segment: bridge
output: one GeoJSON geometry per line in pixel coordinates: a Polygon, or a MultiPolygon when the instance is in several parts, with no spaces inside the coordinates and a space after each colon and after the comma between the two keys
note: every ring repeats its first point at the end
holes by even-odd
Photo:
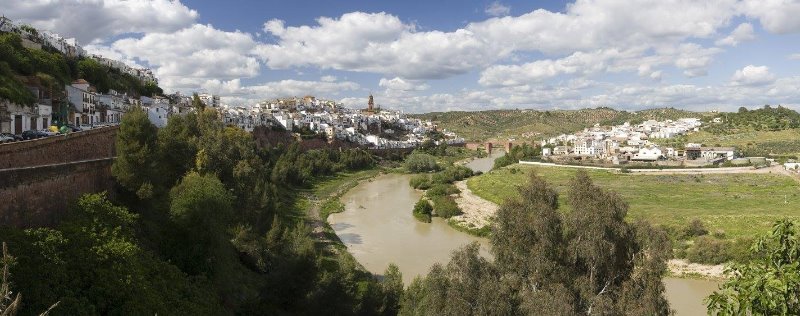
{"type": "Polygon", "coordinates": [[[83,194],[107,191],[111,193],[114,185],[111,168],[115,154],[115,140],[118,127],[115,126],[33,140],[4,144],[0,145],[0,226],[24,228],[30,227],[53,226],[65,215],[69,207],[83,194]]]}

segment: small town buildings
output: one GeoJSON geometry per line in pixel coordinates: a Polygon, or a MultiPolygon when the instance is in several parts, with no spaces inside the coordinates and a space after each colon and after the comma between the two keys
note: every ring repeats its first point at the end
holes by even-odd
{"type": "Polygon", "coordinates": [[[734,159],[735,155],[735,148],[731,147],[700,147],[700,156],[709,160],[714,160],[721,159],[730,160],[734,159]]]}
{"type": "Polygon", "coordinates": [[[634,154],[631,158],[631,160],[640,161],[655,161],[659,160],[662,156],[662,152],[660,148],[656,146],[650,146],[644,147],[639,149],[637,153],[634,154]]]}

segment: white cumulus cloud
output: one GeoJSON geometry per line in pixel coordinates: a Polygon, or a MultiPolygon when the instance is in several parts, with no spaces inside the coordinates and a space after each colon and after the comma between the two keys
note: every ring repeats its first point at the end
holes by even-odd
{"type": "Polygon", "coordinates": [[[768,66],[759,66],[749,65],[736,71],[731,79],[732,84],[736,85],[751,86],[757,86],[771,83],[775,81],[775,76],[769,72],[768,66]]]}
{"type": "Polygon", "coordinates": [[[753,26],[749,23],[742,23],[733,30],[730,35],[724,38],[718,40],[714,43],[719,46],[734,46],[738,45],[738,43],[755,39],[755,36],[753,26]]]}
{"type": "Polygon", "coordinates": [[[2,11],[5,16],[30,24],[38,28],[49,30],[67,37],[75,37],[82,43],[88,43],[127,33],[171,32],[191,25],[198,17],[197,11],[190,9],[179,1],[166,0],[15,0],[2,1],[2,11]]]}
{"type": "Polygon", "coordinates": [[[749,17],[758,19],[763,28],[773,33],[779,33],[779,34],[800,32],[800,19],[797,18],[800,16],[800,1],[794,0],[744,0],[740,5],[740,9],[742,13],[749,17]]]}
{"type": "Polygon", "coordinates": [[[391,79],[381,78],[379,82],[379,86],[385,88],[389,90],[408,91],[418,91],[427,90],[429,87],[429,85],[415,81],[410,80],[406,80],[398,77],[391,79]]]}
{"type": "Polygon", "coordinates": [[[119,40],[111,44],[111,48],[126,56],[134,56],[154,68],[161,85],[169,90],[178,90],[195,88],[209,80],[228,80],[245,77],[256,77],[260,72],[260,65],[258,59],[250,53],[257,45],[250,34],[241,32],[228,32],[217,29],[210,25],[195,24],[190,27],[171,33],[149,33],[139,38],[127,38],[119,40]]]}

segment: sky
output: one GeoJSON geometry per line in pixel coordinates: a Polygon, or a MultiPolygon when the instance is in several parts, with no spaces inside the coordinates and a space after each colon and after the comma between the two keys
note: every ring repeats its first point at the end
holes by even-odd
{"type": "Polygon", "coordinates": [[[437,111],[506,109],[570,109],[606,106],[629,111],[663,106],[694,110],[732,110],[780,104],[800,111],[800,9],[800,0],[677,0],[469,1],[465,0],[407,1],[355,0],[349,1],[155,0],[0,0],[0,15],[78,40],[87,51],[153,70],[166,92],[207,92],[221,95],[223,104],[251,105],[261,100],[308,95],[339,101],[352,108],[364,107],[370,93],[380,106],[414,113],[437,111]]]}

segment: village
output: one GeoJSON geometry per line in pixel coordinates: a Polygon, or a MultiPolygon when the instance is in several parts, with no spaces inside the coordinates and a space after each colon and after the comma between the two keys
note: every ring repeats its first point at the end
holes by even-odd
{"type": "MultiPolygon", "coordinates": [[[[23,78],[24,87],[36,98],[33,105],[24,105],[0,98],[0,142],[40,138],[62,133],[79,131],[119,124],[125,114],[135,107],[143,108],[152,124],[160,128],[166,126],[170,117],[197,111],[199,107],[209,107],[217,110],[226,125],[239,127],[249,132],[260,126],[268,128],[276,128],[307,135],[317,135],[331,141],[335,139],[354,143],[360,146],[379,149],[401,148],[406,149],[414,148],[429,138],[430,132],[438,130],[432,122],[409,118],[402,112],[383,109],[375,103],[371,94],[366,105],[358,109],[346,107],[343,103],[331,100],[319,99],[314,96],[276,98],[246,105],[235,106],[222,103],[219,95],[206,92],[183,94],[179,92],[163,95],[135,95],[110,89],[103,91],[81,77],[65,85],[62,94],[44,85],[36,78],[23,78]]],[[[65,38],[53,32],[41,30],[22,24],[18,25],[8,18],[0,17],[0,33],[13,33],[19,36],[23,47],[33,50],[45,50],[57,53],[67,58],[91,60],[111,70],[131,76],[144,85],[157,86],[158,81],[151,69],[132,67],[120,61],[89,53],[73,38],[65,38]]],[[[436,141],[451,144],[463,144],[464,140],[451,132],[444,131],[438,134],[436,141]]]]}
{"type": "MultiPolygon", "coordinates": [[[[579,162],[621,165],[619,164],[637,164],[667,166],[687,166],[692,167],[714,165],[729,162],[734,165],[744,165],[750,163],[749,159],[736,159],[736,149],[732,147],[708,147],[695,143],[686,143],[683,148],[670,147],[659,144],[659,140],[669,139],[699,131],[703,123],[700,118],[682,118],[675,120],[666,120],[662,121],[648,120],[638,124],[625,123],[621,125],[603,127],[599,125],[571,134],[564,134],[541,141],[543,158],[562,163],[579,162]]],[[[719,118],[714,118],[711,123],[721,122],[719,118]]]]}

